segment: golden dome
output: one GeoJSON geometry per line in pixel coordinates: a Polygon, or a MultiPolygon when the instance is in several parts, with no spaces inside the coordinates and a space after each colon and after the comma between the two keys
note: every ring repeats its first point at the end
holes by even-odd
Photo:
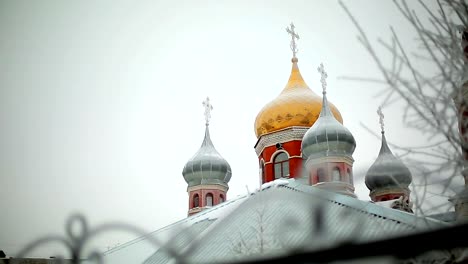
{"type": "MultiPolygon", "coordinates": [[[[255,122],[255,132],[258,139],[263,135],[285,128],[294,126],[311,127],[315,122],[319,116],[322,105],[322,98],[315,93],[307,86],[300,73],[297,63],[297,58],[292,58],[293,63],[291,73],[287,85],[279,95],[273,100],[263,107],[257,116],[255,122]]],[[[340,112],[334,105],[330,103],[330,107],[335,118],[341,123],[343,122],[340,112]]]]}

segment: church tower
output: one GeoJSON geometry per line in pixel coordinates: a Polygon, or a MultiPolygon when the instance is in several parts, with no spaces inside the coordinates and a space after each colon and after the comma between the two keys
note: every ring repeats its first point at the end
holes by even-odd
{"type": "Polygon", "coordinates": [[[321,74],[321,79],[323,94],[323,101],[320,116],[304,136],[302,143],[302,154],[306,163],[305,167],[307,171],[306,179],[310,185],[356,198],[354,191],[352,167],[354,160],[352,156],[356,146],[356,142],[351,132],[336,119],[331,110],[326,95],[326,82],[327,74],[322,63],[318,69],[321,74]]]}
{"type": "Polygon", "coordinates": [[[383,120],[384,116],[379,106],[378,112],[380,120],[382,139],[381,148],[377,158],[366,174],[365,179],[365,183],[370,191],[370,197],[372,201],[377,202],[399,199],[400,203],[396,209],[412,212],[410,200],[410,191],[408,187],[412,180],[412,174],[402,161],[396,158],[391,151],[387,143],[385,135],[383,120]]]}
{"type": "MultiPolygon", "coordinates": [[[[258,114],[255,121],[255,132],[258,139],[255,148],[259,163],[260,179],[261,184],[272,181],[279,178],[296,178],[302,176],[303,159],[301,151],[301,145],[303,137],[306,132],[316,121],[319,115],[322,104],[322,99],[307,86],[299,70],[296,54],[298,51],[296,41],[300,37],[295,31],[294,23],[289,26],[286,30],[291,36],[291,48],[293,53],[291,73],[286,86],[276,98],[263,107],[263,108],[258,114]]],[[[341,115],[335,106],[330,103],[331,111],[338,121],[342,122],[341,115]]]]}
{"type": "Polygon", "coordinates": [[[185,165],[182,173],[184,178],[188,185],[187,191],[189,196],[189,205],[188,216],[192,215],[205,209],[223,202],[227,199],[228,183],[231,177],[231,169],[229,164],[216,150],[211,140],[209,130],[209,121],[211,117],[211,110],[213,109],[208,97],[203,103],[205,110],[205,135],[201,147],[191,159],[185,165]]]}

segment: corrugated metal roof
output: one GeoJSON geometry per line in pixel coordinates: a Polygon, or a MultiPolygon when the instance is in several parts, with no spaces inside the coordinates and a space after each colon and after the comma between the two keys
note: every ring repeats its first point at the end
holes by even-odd
{"type": "Polygon", "coordinates": [[[169,251],[180,252],[190,245],[191,241],[209,227],[216,219],[205,219],[195,223],[189,227],[181,231],[174,237],[162,248],[161,248],[142,263],[145,264],[159,264],[170,263],[172,258],[167,252],[169,251]]]}
{"type": "Polygon", "coordinates": [[[210,232],[205,233],[204,237],[198,240],[198,246],[190,255],[188,259],[196,263],[212,263],[230,261],[238,259],[286,254],[297,251],[314,250],[335,246],[340,243],[369,241],[396,236],[440,226],[439,222],[420,218],[410,214],[391,209],[381,207],[377,205],[312,187],[292,184],[262,191],[254,195],[224,219],[215,223],[210,232]]]}
{"type": "MultiPolygon", "coordinates": [[[[185,260],[197,263],[212,263],[230,261],[245,258],[280,255],[294,251],[313,250],[335,246],[340,243],[370,241],[444,226],[445,224],[436,220],[419,217],[412,214],[384,207],[371,203],[302,184],[291,179],[287,184],[273,185],[260,191],[224,203],[183,220],[169,229],[180,228],[181,223],[190,226],[185,233],[180,232],[171,240],[173,244],[168,244],[170,249],[184,256],[185,260]]],[[[162,251],[166,250],[153,248],[153,254],[146,254],[144,259],[135,255],[139,250],[129,250],[124,247],[115,251],[123,251],[119,255],[134,255],[132,263],[170,263],[175,262],[162,251]]],[[[133,244],[132,247],[141,247],[141,241],[133,244]]],[[[116,262],[115,256],[110,263],[126,263],[121,261],[116,262]]]]}
{"type": "Polygon", "coordinates": [[[113,264],[142,263],[160,249],[160,247],[151,243],[148,238],[153,238],[164,243],[166,243],[179,233],[190,227],[194,224],[208,219],[215,220],[219,220],[226,216],[240,204],[246,200],[247,196],[239,196],[194,215],[183,219],[172,224],[152,232],[145,236],[139,237],[105,252],[104,253],[104,262],[113,264]]]}

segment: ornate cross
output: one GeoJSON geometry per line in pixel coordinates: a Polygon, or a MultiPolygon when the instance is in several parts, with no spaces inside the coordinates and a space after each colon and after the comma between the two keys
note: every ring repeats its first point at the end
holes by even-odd
{"type": "Polygon", "coordinates": [[[211,117],[211,112],[213,109],[213,107],[210,102],[209,97],[207,97],[202,103],[205,109],[205,112],[204,112],[206,124],[207,126],[209,125],[209,121],[211,117]]]}
{"type": "Polygon", "coordinates": [[[291,40],[290,47],[293,52],[293,58],[296,58],[296,54],[298,51],[297,45],[296,43],[296,39],[299,40],[299,35],[294,31],[295,27],[293,23],[291,21],[290,27],[287,27],[286,30],[291,36],[291,40]]]}
{"type": "Polygon", "coordinates": [[[381,132],[384,133],[384,114],[383,114],[381,106],[379,106],[377,112],[377,113],[379,116],[379,121],[381,128],[381,132]]]}
{"type": "Polygon", "coordinates": [[[327,93],[326,92],[327,84],[326,79],[328,76],[326,71],[325,71],[323,63],[321,63],[319,67],[317,69],[318,71],[321,75],[321,79],[323,94],[327,93]]]}

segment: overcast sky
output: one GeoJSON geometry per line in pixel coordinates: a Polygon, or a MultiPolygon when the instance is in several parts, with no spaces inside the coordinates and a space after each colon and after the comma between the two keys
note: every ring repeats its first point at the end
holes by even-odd
{"type": "MultiPolygon", "coordinates": [[[[230,164],[233,172],[227,199],[258,188],[258,163],[254,148],[255,143],[254,120],[261,108],[280,93],[288,79],[291,67],[290,37],[284,29],[293,21],[300,36],[298,57],[300,70],[307,83],[316,93],[320,93],[320,77],[315,68],[323,61],[328,73],[328,97],[340,110],[346,127],[354,134],[357,146],[354,156],[355,182],[359,199],[368,200],[368,191],[361,178],[377,156],[381,141],[364,129],[362,123],[379,133],[376,110],[382,98],[376,97],[382,88],[374,84],[338,80],[339,76],[381,77],[370,57],[356,39],[357,31],[336,1],[137,1],[0,1],[0,198],[0,248],[12,255],[35,237],[53,233],[62,233],[66,219],[73,212],[83,212],[92,226],[113,220],[132,223],[151,231],[186,217],[188,207],[187,186],[181,174],[184,165],[200,146],[204,133],[203,99],[209,96],[214,107],[210,126],[212,141],[219,152],[230,164]]],[[[373,40],[389,37],[389,25],[393,25],[407,48],[415,47],[413,36],[391,1],[358,0],[345,2],[373,40]]],[[[416,135],[401,125],[401,109],[395,106],[384,109],[388,141],[404,145],[417,143],[416,135]]],[[[133,236],[112,234],[100,238],[97,246],[101,249],[128,241],[133,236]]],[[[46,256],[55,254],[53,250],[47,249],[38,253],[46,256]]]]}

